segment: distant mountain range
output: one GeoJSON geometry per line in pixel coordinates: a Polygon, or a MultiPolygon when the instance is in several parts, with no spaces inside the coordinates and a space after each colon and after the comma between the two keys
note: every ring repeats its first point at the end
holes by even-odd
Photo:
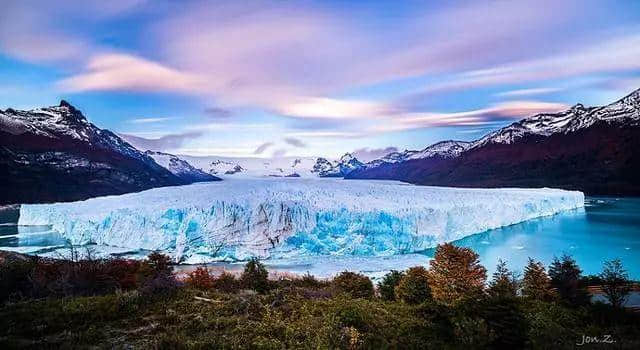
{"type": "Polygon", "coordinates": [[[194,167],[191,164],[175,155],[157,151],[146,151],[145,154],[153,158],[155,162],[168,170],[173,174],[187,183],[199,182],[216,181],[221,179],[194,167]]]}
{"type": "MultiPolygon", "coordinates": [[[[155,187],[187,184],[204,179],[201,173],[196,177],[190,177],[183,173],[177,175],[159,164],[149,155],[138,150],[110,131],[101,129],[89,122],[81,112],[64,100],[57,106],[22,111],[11,109],[0,111],[0,204],[15,203],[49,202],[79,200],[97,196],[117,194],[143,190],[155,187]]],[[[217,179],[209,175],[206,179],[213,180],[217,179]]]]}
{"type": "Polygon", "coordinates": [[[179,155],[179,157],[193,165],[194,167],[210,174],[224,178],[235,177],[307,177],[318,176],[312,172],[312,168],[316,161],[316,157],[285,157],[269,158],[247,157],[197,156],[179,155]]]}
{"type": "Polygon", "coordinates": [[[540,114],[521,120],[470,143],[448,142],[436,144],[427,148],[435,147],[442,150],[414,159],[411,151],[372,162],[346,176],[351,179],[394,179],[422,185],[471,187],[552,187],[581,190],[588,194],[625,195],[640,195],[640,89],[609,105],[598,107],[588,107],[578,104],[563,112],[540,114]]]}
{"type": "Polygon", "coordinates": [[[100,129],[88,121],[82,113],[64,100],[57,106],[24,111],[9,109],[0,112],[0,204],[81,200],[91,197],[139,191],[155,187],[188,184],[201,181],[213,181],[228,177],[343,177],[347,179],[392,179],[423,185],[470,187],[552,187],[581,190],[588,194],[625,195],[640,195],[640,89],[615,102],[601,107],[588,107],[578,104],[563,112],[539,114],[514,123],[472,142],[458,141],[443,141],[422,149],[391,153],[364,164],[349,152],[336,160],[312,157],[248,158],[183,156],[154,151],[142,152],[109,130],[100,129]]]}

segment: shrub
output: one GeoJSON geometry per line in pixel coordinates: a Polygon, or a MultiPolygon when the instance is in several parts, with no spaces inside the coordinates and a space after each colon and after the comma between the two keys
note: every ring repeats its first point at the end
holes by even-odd
{"type": "Polygon", "coordinates": [[[320,289],[328,287],[331,284],[325,280],[319,280],[315,278],[316,277],[312,275],[307,272],[306,274],[302,276],[302,278],[296,281],[296,285],[300,287],[307,288],[316,289],[320,289]]]}
{"type": "Polygon", "coordinates": [[[108,261],[107,272],[114,280],[120,289],[125,290],[135,289],[138,285],[136,276],[140,268],[140,262],[135,260],[113,259],[108,261]]]}
{"type": "Polygon", "coordinates": [[[143,295],[153,295],[166,296],[173,295],[181,284],[176,279],[172,272],[171,265],[171,261],[170,257],[157,252],[152,252],[141,265],[139,273],[141,277],[140,289],[143,295]]]}
{"type": "Polygon", "coordinates": [[[396,301],[395,289],[404,275],[404,273],[396,270],[392,270],[385,275],[381,281],[377,285],[380,296],[383,300],[388,301],[396,301]]]}
{"type": "Polygon", "coordinates": [[[400,300],[408,304],[419,304],[432,299],[431,290],[429,284],[429,273],[423,266],[417,266],[408,269],[405,275],[400,279],[399,283],[395,289],[395,296],[400,300]]]}
{"type": "Polygon", "coordinates": [[[248,261],[240,278],[241,283],[243,287],[248,289],[252,289],[260,293],[264,293],[270,289],[270,286],[268,278],[268,272],[265,267],[258,259],[255,257],[248,261]]]}
{"type": "Polygon", "coordinates": [[[550,267],[549,272],[552,287],[556,288],[558,294],[561,299],[568,304],[574,306],[586,305],[589,301],[589,296],[585,287],[581,285],[580,281],[582,272],[572,257],[568,255],[563,255],[560,259],[555,258],[550,267]]]}
{"type": "Polygon", "coordinates": [[[189,273],[185,280],[185,284],[190,287],[198,289],[205,290],[213,288],[214,280],[213,276],[209,272],[209,270],[205,267],[198,267],[197,269],[189,273]]]}
{"type": "Polygon", "coordinates": [[[169,274],[172,272],[171,265],[171,259],[169,256],[162,254],[158,252],[152,252],[147,258],[147,263],[156,274],[169,274]]]}
{"type": "Polygon", "coordinates": [[[374,295],[373,285],[370,279],[366,276],[357,273],[346,271],[344,271],[333,279],[332,284],[336,290],[349,294],[354,298],[370,298],[374,295]]]}
{"type": "Polygon", "coordinates": [[[551,299],[552,295],[550,280],[545,270],[544,266],[541,262],[537,262],[530,258],[529,257],[528,263],[525,268],[522,283],[522,295],[531,299],[543,301],[551,299]]]}
{"type": "Polygon", "coordinates": [[[38,258],[20,258],[22,257],[8,255],[1,260],[0,267],[0,303],[4,302],[12,298],[17,298],[31,296],[32,284],[30,278],[30,274],[38,262],[38,258]]]}
{"type": "Polygon", "coordinates": [[[479,263],[478,254],[467,248],[457,247],[449,243],[437,246],[434,258],[431,262],[431,268],[429,273],[431,290],[434,299],[446,305],[454,305],[466,299],[475,299],[482,295],[486,278],[486,269],[479,263]]]}
{"type": "Polygon", "coordinates": [[[225,271],[223,273],[213,280],[213,288],[222,292],[227,293],[232,293],[237,291],[240,287],[240,283],[233,274],[225,271]]]}
{"type": "Polygon", "coordinates": [[[159,296],[166,297],[174,295],[178,289],[181,285],[172,274],[158,274],[146,280],[141,286],[140,291],[143,295],[148,296],[159,296]]]}

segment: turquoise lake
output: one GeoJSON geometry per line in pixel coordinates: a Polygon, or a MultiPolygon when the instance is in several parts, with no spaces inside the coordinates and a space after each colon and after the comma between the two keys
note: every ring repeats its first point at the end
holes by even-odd
{"type": "MultiPolygon", "coordinates": [[[[499,258],[505,260],[513,270],[521,271],[530,256],[548,265],[555,257],[566,253],[573,256],[586,274],[596,274],[600,272],[604,261],[616,258],[621,259],[631,278],[640,280],[640,198],[617,198],[587,197],[584,209],[573,210],[473,235],[454,242],[458,245],[472,248],[480,255],[481,261],[491,274],[499,258]]],[[[433,249],[422,253],[383,257],[328,256],[304,257],[286,260],[265,260],[269,268],[277,271],[299,273],[309,272],[319,276],[328,276],[346,269],[363,272],[375,278],[380,276],[390,269],[401,269],[420,264],[427,264],[433,253],[433,249]]],[[[45,226],[22,227],[10,226],[0,226],[0,249],[50,256],[64,256],[66,241],[45,226]]],[[[94,250],[107,254],[112,253],[127,257],[139,257],[146,252],[126,251],[112,247],[92,246],[94,250]]],[[[242,263],[214,263],[210,265],[228,269],[241,268],[242,263]]]]}

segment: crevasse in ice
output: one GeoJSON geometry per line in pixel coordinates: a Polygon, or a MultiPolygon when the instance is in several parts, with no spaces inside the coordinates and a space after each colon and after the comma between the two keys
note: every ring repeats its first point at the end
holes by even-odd
{"type": "Polygon", "coordinates": [[[391,255],[421,251],[442,242],[453,241],[475,233],[584,206],[584,195],[580,192],[549,189],[469,189],[417,186],[390,181],[323,179],[230,179],[220,182],[195,184],[186,186],[158,188],[138,193],[96,198],[78,202],[28,205],[21,206],[19,225],[50,225],[75,244],[95,244],[136,249],[161,250],[171,254],[178,262],[196,256],[214,260],[243,260],[253,256],[264,258],[286,258],[313,255],[359,255],[368,256],[391,255]]]}

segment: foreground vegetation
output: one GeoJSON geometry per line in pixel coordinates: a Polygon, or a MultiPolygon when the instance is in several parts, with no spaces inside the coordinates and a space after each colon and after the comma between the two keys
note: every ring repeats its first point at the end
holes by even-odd
{"type": "Polygon", "coordinates": [[[405,271],[391,271],[375,287],[369,277],[346,271],[331,280],[319,280],[311,276],[268,279],[268,272],[258,260],[249,261],[240,277],[227,273],[215,277],[203,266],[181,279],[174,276],[168,257],[155,253],[143,262],[116,259],[56,261],[13,255],[5,255],[0,266],[0,348],[108,348],[195,349],[226,348],[269,349],[297,348],[392,349],[573,348],[584,342],[586,348],[640,349],[640,315],[620,307],[630,289],[630,283],[619,261],[608,262],[601,275],[585,277],[570,256],[559,257],[548,269],[532,259],[524,270],[522,278],[500,264],[488,282],[485,269],[471,250],[446,244],[439,246],[429,268],[417,266],[405,271]],[[586,287],[591,284],[599,284],[612,304],[590,303],[586,287]]]}

